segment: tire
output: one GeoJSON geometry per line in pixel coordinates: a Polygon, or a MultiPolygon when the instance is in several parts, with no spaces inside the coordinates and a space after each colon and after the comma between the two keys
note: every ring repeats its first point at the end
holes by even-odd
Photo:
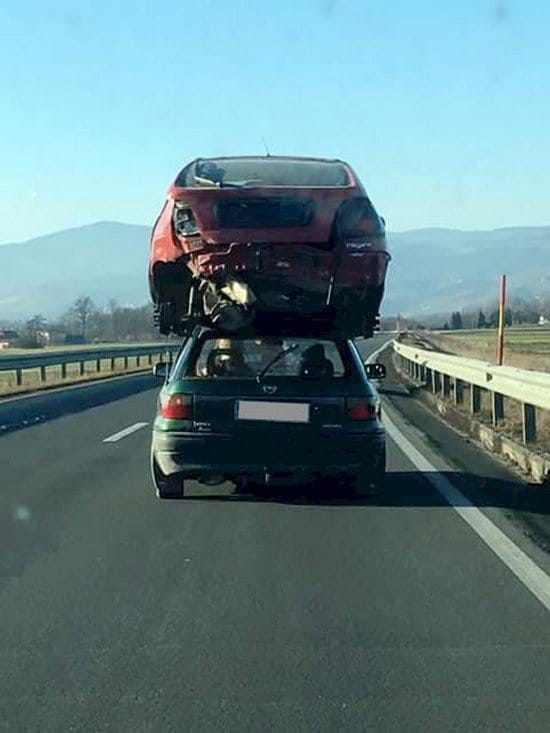
{"type": "Polygon", "coordinates": [[[151,455],[151,476],[153,484],[155,488],[157,497],[164,500],[177,500],[184,498],[184,480],[179,474],[169,475],[163,474],[152,452],[151,455]]]}
{"type": "Polygon", "coordinates": [[[384,492],[386,473],[386,453],[385,448],[377,456],[373,456],[372,462],[366,464],[360,472],[353,477],[352,482],[352,487],[355,497],[361,498],[379,495],[384,492]]]}
{"type": "Polygon", "coordinates": [[[171,333],[172,329],[175,324],[174,319],[174,308],[172,304],[168,302],[161,302],[156,305],[154,313],[154,323],[160,334],[164,335],[168,335],[171,333]]]}

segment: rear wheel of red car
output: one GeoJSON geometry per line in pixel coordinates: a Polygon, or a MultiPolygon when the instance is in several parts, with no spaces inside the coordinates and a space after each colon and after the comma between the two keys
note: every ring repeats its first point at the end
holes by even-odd
{"type": "Polygon", "coordinates": [[[162,472],[153,454],[151,454],[151,476],[156,492],[158,498],[163,499],[171,499],[175,500],[184,498],[184,479],[177,474],[167,475],[162,472]]]}

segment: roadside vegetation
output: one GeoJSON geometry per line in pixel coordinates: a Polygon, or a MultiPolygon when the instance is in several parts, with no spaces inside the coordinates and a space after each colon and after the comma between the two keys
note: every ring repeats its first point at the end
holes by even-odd
{"type": "Polygon", "coordinates": [[[17,350],[72,346],[80,347],[84,345],[96,343],[143,343],[162,340],[153,325],[153,309],[151,304],[136,307],[118,304],[113,298],[106,307],[98,307],[88,295],[77,298],[69,309],[57,318],[48,319],[41,314],[36,314],[23,322],[7,322],[0,320],[0,355],[5,348],[12,354],[17,350]]]}
{"type": "MultiPolygon", "coordinates": [[[[550,328],[541,326],[539,327],[513,327],[505,329],[504,344],[504,365],[527,369],[550,372],[550,328]]],[[[422,332],[421,339],[432,348],[451,353],[492,363],[496,363],[497,346],[497,332],[495,328],[491,330],[422,332]]]]}

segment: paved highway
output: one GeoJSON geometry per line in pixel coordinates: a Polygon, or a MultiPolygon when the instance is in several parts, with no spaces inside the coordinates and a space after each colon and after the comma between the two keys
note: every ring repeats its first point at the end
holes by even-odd
{"type": "MultiPolygon", "coordinates": [[[[312,491],[252,498],[233,496],[230,484],[208,489],[190,485],[191,498],[181,502],[158,502],[148,481],[148,448],[157,387],[149,377],[140,375],[0,404],[1,517],[0,530],[0,731],[340,731],[548,731],[550,718],[550,639],[547,555],[526,537],[497,502],[486,502],[479,512],[463,495],[477,496],[480,481],[508,489],[516,481],[501,468],[449,432],[434,446],[388,396],[383,405],[392,432],[389,438],[389,487],[385,495],[359,503],[312,491]]],[[[362,348],[377,348],[385,337],[379,336],[362,348]]]]}

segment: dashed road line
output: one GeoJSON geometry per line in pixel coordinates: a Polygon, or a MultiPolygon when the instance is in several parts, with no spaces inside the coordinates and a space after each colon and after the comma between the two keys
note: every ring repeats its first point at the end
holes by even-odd
{"type": "Polygon", "coordinates": [[[146,422],[138,422],[108,437],[103,439],[103,443],[112,443],[117,442],[122,439],[147,426],[149,424],[146,422]]]}

